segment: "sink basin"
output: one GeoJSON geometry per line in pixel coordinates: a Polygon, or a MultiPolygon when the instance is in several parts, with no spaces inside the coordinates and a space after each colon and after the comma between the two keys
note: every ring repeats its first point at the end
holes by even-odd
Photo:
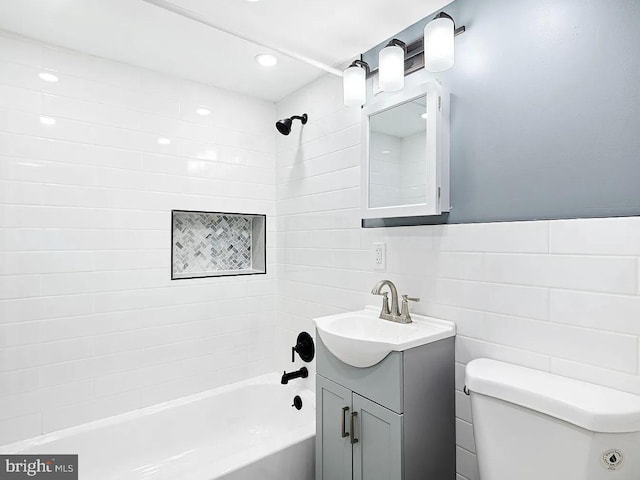
{"type": "Polygon", "coordinates": [[[322,341],[332,354],[345,363],[355,367],[365,368],[376,364],[386,357],[391,351],[402,351],[455,335],[455,323],[419,315],[412,314],[413,323],[401,324],[379,318],[380,307],[367,306],[364,310],[317,318],[313,320],[322,341]]]}

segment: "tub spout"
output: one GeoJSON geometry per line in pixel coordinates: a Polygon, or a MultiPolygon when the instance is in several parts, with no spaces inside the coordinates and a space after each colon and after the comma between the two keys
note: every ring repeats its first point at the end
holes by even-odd
{"type": "Polygon", "coordinates": [[[297,378],[307,378],[308,376],[308,370],[306,367],[302,367],[297,371],[287,373],[286,370],[283,374],[281,381],[282,384],[286,384],[291,380],[297,378]]]}

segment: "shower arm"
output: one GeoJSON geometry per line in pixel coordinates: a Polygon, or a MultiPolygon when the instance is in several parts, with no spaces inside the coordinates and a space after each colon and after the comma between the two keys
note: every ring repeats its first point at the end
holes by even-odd
{"type": "Polygon", "coordinates": [[[308,116],[306,113],[301,116],[295,115],[290,117],[291,120],[295,120],[296,119],[300,120],[303,125],[307,123],[308,117],[308,116]]]}

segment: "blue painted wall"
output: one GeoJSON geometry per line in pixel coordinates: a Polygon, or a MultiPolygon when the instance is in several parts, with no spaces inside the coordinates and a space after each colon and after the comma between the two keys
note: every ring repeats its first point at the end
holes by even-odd
{"type": "MultiPolygon", "coordinates": [[[[457,0],[443,10],[454,16],[457,25],[466,25],[467,32],[456,38],[456,65],[448,72],[433,74],[421,71],[407,77],[408,83],[420,83],[432,78],[439,78],[452,93],[452,115],[451,184],[453,209],[449,218],[449,223],[633,215],[640,215],[640,0],[457,0]]],[[[423,21],[396,36],[410,43],[422,35],[423,21]]],[[[364,59],[375,64],[380,45],[366,54],[364,59]]]]}

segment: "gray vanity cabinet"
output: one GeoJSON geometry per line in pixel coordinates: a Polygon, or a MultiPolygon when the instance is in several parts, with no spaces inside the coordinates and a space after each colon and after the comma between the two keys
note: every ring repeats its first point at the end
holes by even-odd
{"type": "Polygon", "coordinates": [[[352,449],[350,437],[348,433],[348,425],[353,407],[352,391],[320,376],[316,378],[316,450],[323,453],[316,459],[316,479],[352,480],[352,449]]]}
{"type": "Polygon", "coordinates": [[[316,480],[455,480],[454,341],[452,337],[401,352],[392,352],[378,364],[367,368],[356,368],[342,362],[330,353],[317,335],[316,416],[316,480]]]}
{"type": "Polygon", "coordinates": [[[396,473],[402,471],[401,455],[402,431],[402,416],[395,413],[319,375],[316,384],[318,401],[316,407],[317,425],[316,446],[318,453],[316,468],[316,478],[328,480],[395,480],[402,478],[396,473]],[[355,414],[353,424],[350,418],[355,414]],[[354,427],[352,440],[351,431],[354,427]]]}
{"type": "Polygon", "coordinates": [[[353,409],[358,420],[355,424],[355,435],[358,440],[353,446],[353,480],[395,480],[402,477],[402,422],[404,417],[355,393],[353,393],[353,409]]]}

